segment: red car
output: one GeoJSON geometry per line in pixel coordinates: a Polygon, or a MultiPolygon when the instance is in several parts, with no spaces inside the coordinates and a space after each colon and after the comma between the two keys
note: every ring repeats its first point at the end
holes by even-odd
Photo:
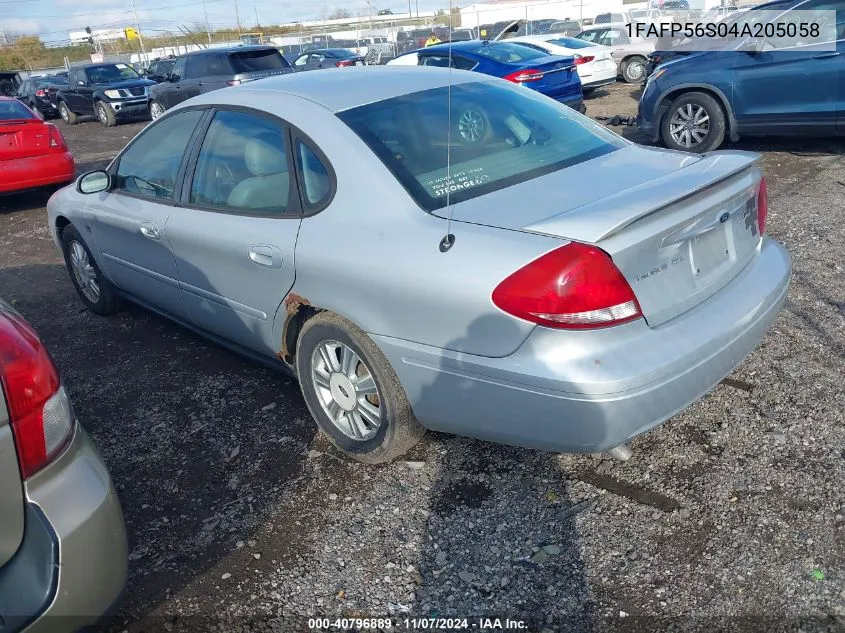
{"type": "Polygon", "coordinates": [[[0,96],[0,193],[8,193],[50,185],[66,184],[73,181],[75,169],[74,160],[59,129],[50,123],[45,123],[30,109],[16,99],[0,96]]]}

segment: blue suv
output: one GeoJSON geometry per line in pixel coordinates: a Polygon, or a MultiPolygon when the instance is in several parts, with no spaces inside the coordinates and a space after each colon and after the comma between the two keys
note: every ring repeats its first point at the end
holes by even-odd
{"type": "MultiPolygon", "coordinates": [[[[714,50],[675,55],[657,67],[647,80],[639,105],[638,127],[655,142],[661,139],[668,148],[694,152],[704,152],[718,148],[726,137],[735,142],[742,136],[765,135],[822,135],[845,134],[845,9],[843,0],[781,0],[758,6],[752,10],[791,11],[837,10],[835,51],[829,42],[808,44],[797,39],[791,47],[776,49],[764,39],[739,41],[734,50],[714,50]]],[[[779,20],[789,20],[785,14],[779,20]]]]}

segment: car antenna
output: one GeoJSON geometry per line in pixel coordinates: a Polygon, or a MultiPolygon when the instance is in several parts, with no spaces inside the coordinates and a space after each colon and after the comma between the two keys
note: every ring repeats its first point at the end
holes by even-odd
{"type": "Polygon", "coordinates": [[[452,0],[449,0],[449,32],[448,55],[448,67],[449,77],[447,103],[448,116],[447,139],[446,193],[447,220],[446,233],[439,244],[439,248],[442,253],[448,252],[454,245],[456,240],[455,235],[451,233],[451,229],[453,210],[450,199],[451,181],[451,155],[452,133],[452,72],[453,68],[452,53],[452,39],[453,21],[452,0]]]}

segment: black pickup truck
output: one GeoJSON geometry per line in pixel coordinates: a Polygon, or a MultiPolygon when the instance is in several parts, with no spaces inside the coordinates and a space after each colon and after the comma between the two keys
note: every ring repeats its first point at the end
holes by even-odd
{"type": "Polygon", "coordinates": [[[60,116],[67,123],[72,125],[77,123],[80,116],[93,115],[106,127],[111,127],[123,120],[149,117],[148,96],[149,87],[155,85],[154,81],[143,78],[129,65],[121,63],[107,63],[71,68],[68,77],[68,84],[56,93],[56,102],[60,116]]]}

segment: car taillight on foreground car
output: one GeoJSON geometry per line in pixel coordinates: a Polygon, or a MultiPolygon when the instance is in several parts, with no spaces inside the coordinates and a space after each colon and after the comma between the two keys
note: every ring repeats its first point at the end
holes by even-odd
{"type": "Polygon", "coordinates": [[[335,63],[336,68],[337,67],[348,67],[356,65],[354,60],[340,60],[335,63]]]}
{"type": "Polygon", "coordinates": [[[64,138],[59,129],[55,125],[47,123],[46,126],[48,127],[50,139],[50,149],[57,152],[66,152],[68,149],[64,138]]]}
{"type": "Polygon", "coordinates": [[[511,73],[503,77],[506,80],[516,83],[522,84],[541,80],[544,76],[544,72],[534,69],[525,69],[527,70],[522,70],[511,73]]]}
{"type": "Polygon", "coordinates": [[[641,309],[629,284],[607,254],[596,247],[573,242],[550,252],[531,262],[508,277],[497,286],[492,295],[492,302],[505,313],[548,327],[562,329],[587,329],[621,324],[642,317],[641,309]]]}
{"type": "Polygon", "coordinates": [[[61,384],[55,365],[35,332],[29,325],[16,315],[0,312],[0,383],[5,394],[22,477],[26,479],[40,470],[56,457],[70,439],[74,426],[71,405],[61,384]]]}
{"type": "Polygon", "coordinates": [[[762,178],[759,185],[757,197],[757,216],[759,232],[761,236],[765,233],[768,211],[768,201],[767,184],[765,178],[762,178]]]}
{"type": "Polygon", "coordinates": [[[593,61],[596,58],[593,56],[588,56],[574,55],[574,64],[577,65],[585,64],[593,61]]]}

